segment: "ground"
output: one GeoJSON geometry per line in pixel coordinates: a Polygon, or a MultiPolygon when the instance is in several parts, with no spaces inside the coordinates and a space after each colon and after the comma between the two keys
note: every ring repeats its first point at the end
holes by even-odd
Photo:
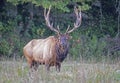
{"type": "Polygon", "coordinates": [[[44,65],[40,65],[38,71],[34,72],[30,72],[29,68],[26,62],[27,61],[19,60],[4,60],[0,61],[0,83],[120,83],[120,64],[118,63],[109,63],[105,62],[95,63],[91,62],[89,63],[85,62],[73,61],[64,61],[62,64],[61,71],[59,72],[57,72],[53,66],[50,71],[51,72],[46,72],[45,67],[44,65]]]}

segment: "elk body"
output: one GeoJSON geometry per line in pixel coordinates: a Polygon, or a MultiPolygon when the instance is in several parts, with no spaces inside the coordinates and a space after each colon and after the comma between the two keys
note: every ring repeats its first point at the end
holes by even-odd
{"type": "Polygon", "coordinates": [[[57,33],[57,35],[55,36],[49,36],[48,38],[44,39],[34,39],[29,42],[23,49],[24,56],[25,56],[30,67],[30,68],[34,68],[36,70],[38,68],[39,64],[43,64],[45,65],[47,70],[49,71],[50,67],[51,66],[55,66],[56,68],[56,70],[60,71],[61,63],[66,57],[68,53],[69,47],[68,38],[69,40],[69,33],[70,33],[79,27],[81,23],[81,11],[79,11],[75,6],[75,9],[74,9],[77,19],[75,23],[74,22],[74,26],[73,29],[69,30],[69,25],[65,33],[63,35],[60,31],[58,26],[57,25],[57,29],[53,27],[53,25],[54,24],[50,23],[49,19],[49,15],[51,7],[50,6],[48,11],[47,13],[45,8],[44,13],[44,15],[46,23],[46,24],[49,28],[51,30],[57,33]]]}

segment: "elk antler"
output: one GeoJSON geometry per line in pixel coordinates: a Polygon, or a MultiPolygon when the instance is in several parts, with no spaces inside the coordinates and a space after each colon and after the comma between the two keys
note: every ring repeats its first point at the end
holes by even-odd
{"type": "Polygon", "coordinates": [[[51,8],[51,6],[50,6],[47,13],[46,8],[44,10],[44,15],[46,23],[46,24],[51,30],[56,32],[59,33],[60,33],[58,30],[53,27],[53,23],[50,23],[49,16],[51,8]]]}
{"type": "Polygon", "coordinates": [[[75,24],[74,22],[74,26],[73,29],[69,30],[70,25],[68,25],[68,27],[66,31],[66,33],[70,33],[74,31],[76,29],[81,25],[81,19],[82,21],[81,14],[81,8],[80,10],[76,8],[76,7],[75,5],[74,10],[75,14],[77,18],[75,24]]]}

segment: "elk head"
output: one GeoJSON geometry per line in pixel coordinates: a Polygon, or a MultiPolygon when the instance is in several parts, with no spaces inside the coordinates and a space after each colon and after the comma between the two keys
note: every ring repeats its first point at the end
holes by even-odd
{"type": "Polygon", "coordinates": [[[46,7],[44,11],[44,15],[46,23],[46,24],[49,28],[51,30],[57,33],[57,37],[59,42],[60,42],[61,45],[66,46],[68,43],[67,39],[68,41],[69,38],[69,34],[79,27],[81,24],[81,9],[79,10],[78,8],[74,7],[74,11],[76,16],[76,23],[75,21],[74,26],[70,31],[69,28],[70,30],[70,25],[68,25],[68,27],[65,33],[63,35],[60,31],[59,26],[57,26],[57,29],[53,27],[53,23],[50,23],[49,16],[51,8],[51,6],[50,6],[47,13],[46,9],[46,7]]]}

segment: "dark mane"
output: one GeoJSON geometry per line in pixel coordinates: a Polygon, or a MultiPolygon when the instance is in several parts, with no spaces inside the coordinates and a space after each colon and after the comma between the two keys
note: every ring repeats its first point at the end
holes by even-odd
{"type": "Polygon", "coordinates": [[[66,57],[68,53],[69,48],[69,44],[63,45],[65,46],[58,44],[56,44],[56,49],[57,57],[56,57],[58,62],[62,62],[66,57]]]}

